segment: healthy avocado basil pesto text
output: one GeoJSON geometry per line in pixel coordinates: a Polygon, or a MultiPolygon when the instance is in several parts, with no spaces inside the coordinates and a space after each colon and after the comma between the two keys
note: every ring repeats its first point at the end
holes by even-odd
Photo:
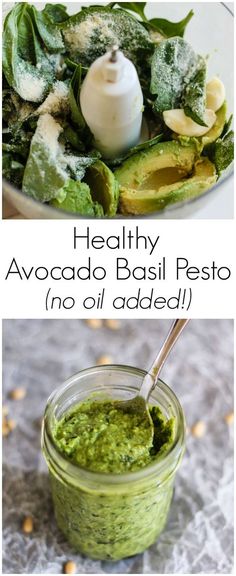
{"type": "Polygon", "coordinates": [[[206,59],[195,53],[190,44],[183,39],[186,26],[193,16],[192,9],[183,20],[174,23],[158,17],[149,20],[145,14],[145,3],[110,3],[106,6],[85,6],[76,14],[69,16],[66,7],[61,4],[46,4],[42,11],[26,2],[18,2],[5,18],[3,36],[3,174],[6,179],[23,191],[26,195],[60,210],[93,217],[144,214],[160,210],[168,205],[197,196],[213,186],[233,159],[233,133],[230,128],[231,119],[227,120],[225,87],[220,79],[215,77],[208,79],[206,59]],[[120,157],[108,161],[95,149],[93,137],[81,112],[80,103],[81,86],[91,64],[116,43],[136,67],[144,98],[144,115],[148,130],[147,140],[128,150],[120,157]]]}

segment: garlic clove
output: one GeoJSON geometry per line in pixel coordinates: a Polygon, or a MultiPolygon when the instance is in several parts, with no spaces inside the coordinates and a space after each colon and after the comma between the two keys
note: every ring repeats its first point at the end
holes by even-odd
{"type": "Polygon", "coordinates": [[[216,77],[214,77],[207,83],[206,88],[206,107],[216,112],[216,111],[220,109],[223,104],[225,100],[225,89],[224,85],[220,79],[216,77]]]}
{"type": "Polygon", "coordinates": [[[173,131],[180,135],[192,137],[199,137],[204,135],[211,129],[214,124],[216,120],[216,116],[214,110],[206,109],[204,115],[204,119],[206,126],[202,126],[193,121],[191,118],[186,115],[183,109],[171,109],[163,112],[163,116],[165,124],[173,131]]]}

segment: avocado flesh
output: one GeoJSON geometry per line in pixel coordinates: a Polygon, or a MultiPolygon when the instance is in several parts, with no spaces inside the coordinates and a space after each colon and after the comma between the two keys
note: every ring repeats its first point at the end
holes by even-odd
{"type": "Polygon", "coordinates": [[[102,206],[104,211],[104,214],[108,216],[112,216],[116,214],[117,210],[119,195],[119,186],[112,172],[102,161],[98,160],[98,161],[88,168],[86,172],[85,176],[83,180],[89,186],[92,198],[102,206]]]}
{"type": "Polygon", "coordinates": [[[179,174],[183,177],[190,173],[197,155],[196,145],[192,143],[188,146],[183,146],[177,141],[159,143],[144,151],[134,155],[123,163],[121,167],[114,172],[116,178],[121,186],[128,189],[135,189],[137,190],[146,189],[148,180],[158,179],[158,172],[160,172],[160,181],[164,178],[166,185],[168,182],[168,172],[170,179],[169,183],[172,183],[179,179],[179,174]]]}
{"type": "Polygon", "coordinates": [[[215,123],[211,129],[202,137],[202,143],[203,147],[204,147],[210,144],[220,137],[224,128],[225,123],[226,121],[227,107],[226,100],[221,107],[216,113],[216,119],[215,123]]]}
{"type": "Polygon", "coordinates": [[[194,164],[192,176],[177,182],[161,186],[156,190],[147,189],[143,190],[128,189],[120,186],[120,203],[119,207],[122,214],[128,214],[139,215],[149,213],[160,210],[171,204],[192,198],[201,194],[211,187],[217,180],[217,176],[214,164],[211,163],[208,158],[201,158],[194,164]]]}
{"type": "Polygon", "coordinates": [[[185,178],[186,178],[186,171],[174,167],[169,168],[163,168],[152,173],[144,180],[140,186],[138,186],[138,190],[158,189],[163,186],[173,184],[185,178]]]}

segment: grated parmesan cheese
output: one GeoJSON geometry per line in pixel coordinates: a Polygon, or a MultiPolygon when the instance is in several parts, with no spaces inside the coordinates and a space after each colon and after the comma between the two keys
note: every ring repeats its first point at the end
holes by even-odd
{"type": "Polygon", "coordinates": [[[21,98],[27,101],[34,102],[38,102],[42,100],[47,84],[44,78],[37,75],[32,72],[26,68],[22,62],[19,62],[18,67],[17,87],[17,91],[21,98]]]}
{"type": "Polygon", "coordinates": [[[36,112],[39,115],[47,113],[56,114],[69,112],[69,88],[64,82],[60,81],[56,81],[51,92],[49,94],[44,101],[39,107],[36,112]]]}
{"type": "Polygon", "coordinates": [[[50,114],[47,113],[40,116],[37,124],[37,128],[35,133],[34,140],[44,144],[49,150],[49,155],[55,160],[60,152],[60,145],[58,141],[59,136],[63,130],[62,126],[58,123],[55,120],[50,114]]]}
{"type": "Polygon", "coordinates": [[[91,44],[92,37],[94,33],[99,32],[99,37],[100,41],[108,42],[109,39],[111,44],[119,44],[119,39],[115,32],[114,27],[114,23],[111,18],[106,17],[106,20],[100,16],[96,14],[92,14],[80,23],[73,26],[67,28],[63,31],[66,42],[70,45],[70,50],[74,55],[79,51],[84,52],[88,50],[91,44]]]}

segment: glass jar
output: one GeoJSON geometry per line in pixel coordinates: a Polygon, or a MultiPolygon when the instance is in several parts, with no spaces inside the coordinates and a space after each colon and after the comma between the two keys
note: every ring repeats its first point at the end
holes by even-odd
{"type": "Polygon", "coordinates": [[[49,468],[56,520],[58,525],[73,548],[83,554],[95,559],[116,560],[142,552],[154,542],[162,531],[166,523],[173,492],[174,477],[184,452],[185,428],[183,411],[178,400],[172,390],[160,379],[150,398],[150,404],[158,405],[165,417],[175,419],[175,435],[173,443],[168,452],[148,466],[137,471],[118,474],[107,474],[88,471],[72,464],[58,451],[53,439],[53,430],[56,422],[71,408],[92,395],[93,399],[128,399],[136,394],[146,373],[138,368],[114,365],[91,368],[80,372],[68,380],[51,395],[46,405],[42,435],[42,447],[49,468]]]}

